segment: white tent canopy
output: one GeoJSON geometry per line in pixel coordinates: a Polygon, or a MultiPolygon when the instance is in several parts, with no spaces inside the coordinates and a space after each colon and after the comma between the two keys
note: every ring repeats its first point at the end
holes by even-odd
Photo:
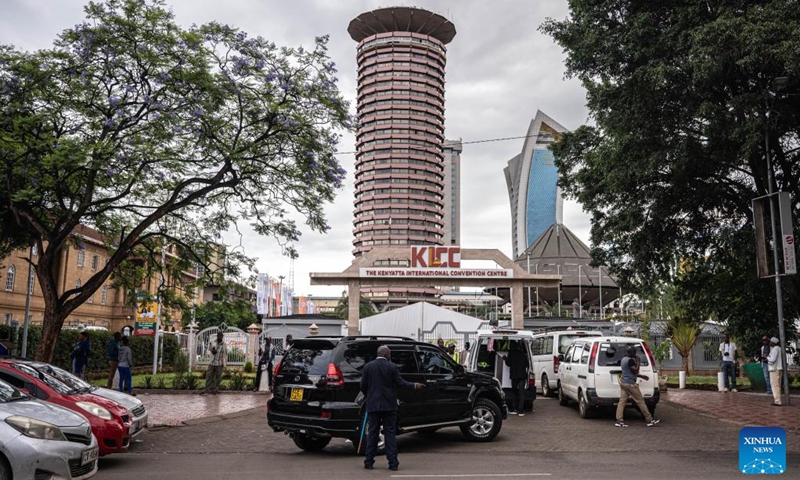
{"type": "Polygon", "coordinates": [[[383,313],[360,320],[360,331],[362,335],[372,335],[403,336],[418,339],[442,338],[447,339],[461,340],[465,334],[474,333],[481,327],[486,328],[487,321],[462,314],[424,302],[418,302],[402,308],[383,313]]]}

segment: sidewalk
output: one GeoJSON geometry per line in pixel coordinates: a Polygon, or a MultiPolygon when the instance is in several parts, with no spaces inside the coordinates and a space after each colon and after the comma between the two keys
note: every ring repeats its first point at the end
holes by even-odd
{"type": "Polygon", "coordinates": [[[148,427],[175,426],[202,423],[219,419],[232,417],[241,412],[249,412],[255,409],[266,412],[266,405],[271,394],[248,392],[242,392],[220,393],[216,395],[200,395],[196,393],[161,393],[139,392],[137,398],[143,402],[148,412],[148,427]]]}
{"type": "Polygon", "coordinates": [[[800,435],[800,395],[791,395],[791,404],[780,407],[771,406],[774,397],[765,393],[725,392],[670,388],[666,392],[662,393],[661,400],[669,402],[677,406],[686,408],[733,423],[745,426],[781,426],[789,433],[794,433],[800,435]]]}

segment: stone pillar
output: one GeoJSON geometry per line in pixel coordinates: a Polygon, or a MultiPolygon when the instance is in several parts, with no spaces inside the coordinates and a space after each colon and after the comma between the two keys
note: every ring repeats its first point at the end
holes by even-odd
{"type": "Polygon", "coordinates": [[[359,313],[360,295],[359,282],[356,280],[350,280],[348,286],[348,335],[360,335],[359,324],[359,313]]]}
{"type": "Polygon", "coordinates": [[[523,294],[521,282],[517,281],[513,281],[511,288],[512,318],[512,329],[521,330],[524,328],[523,299],[523,294]]]}

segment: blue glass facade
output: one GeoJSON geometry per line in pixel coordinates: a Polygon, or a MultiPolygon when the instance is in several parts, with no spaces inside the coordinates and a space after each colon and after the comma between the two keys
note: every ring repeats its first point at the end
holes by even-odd
{"type": "Polygon", "coordinates": [[[526,208],[526,249],[552,225],[556,222],[557,182],[558,178],[558,170],[554,163],[554,156],[552,151],[548,149],[537,149],[533,151],[527,191],[526,208]]]}

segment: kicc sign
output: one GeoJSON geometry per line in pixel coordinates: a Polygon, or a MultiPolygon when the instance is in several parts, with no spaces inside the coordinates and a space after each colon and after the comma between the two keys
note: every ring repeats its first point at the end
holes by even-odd
{"type": "Polygon", "coordinates": [[[411,246],[411,268],[460,268],[461,264],[461,251],[460,247],[422,246],[411,246]]]}

